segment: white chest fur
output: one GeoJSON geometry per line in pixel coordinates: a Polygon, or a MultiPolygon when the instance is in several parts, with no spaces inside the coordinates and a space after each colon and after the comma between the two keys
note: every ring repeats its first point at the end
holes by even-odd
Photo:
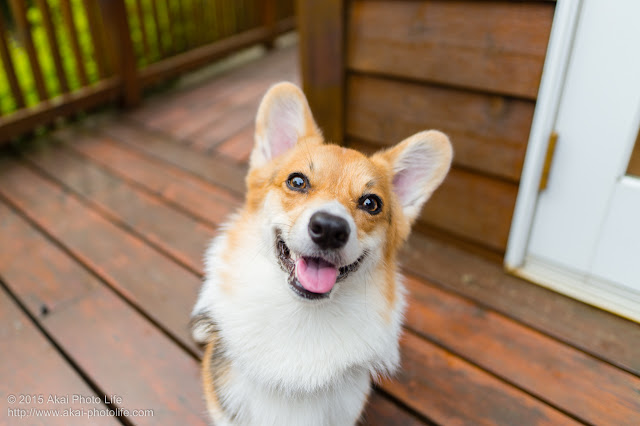
{"type": "Polygon", "coordinates": [[[274,254],[257,237],[254,242],[250,237],[232,249],[224,234],[216,239],[206,254],[207,277],[193,313],[205,313],[217,324],[221,339],[225,342],[226,354],[232,361],[232,378],[218,396],[240,414],[234,423],[269,424],[325,424],[352,424],[357,418],[368,393],[369,375],[390,374],[399,363],[398,340],[405,303],[402,284],[397,282],[395,307],[391,310],[380,291],[375,291],[383,274],[375,274],[369,269],[375,266],[375,259],[334,288],[331,299],[317,303],[307,303],[301,300],[287,287],[286,276],[273,259],[274,254]]]}

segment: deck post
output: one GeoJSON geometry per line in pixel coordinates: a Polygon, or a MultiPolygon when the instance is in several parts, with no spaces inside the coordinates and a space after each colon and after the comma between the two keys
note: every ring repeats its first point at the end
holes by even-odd
{"type": "Polygon", "coordinates": [[[262,8],[262,22],[263,26],[267,29],[269,35],[263,43],[266,48],[270,50],[274,47],[274,43],[276,35],[277,6],[277,0],[264,0],[262,8]]]}
{"type": "Polygon", "coordinates": [[[123,103],[125,107],[132,107],[138,105],[141,100],[141,85],[139,79],[135,55],[131,38],[129,24],[127,18],[127,12],[124,0],[99,0],[100,7],[102,12],[107,34],[107,39],[112,60],[116,68],[116,73],[121,79],[122,89],[121,94],[123,103]]]}
{"type": "Polygon", "coordinates": [[[315,118],[327,141],[342,144],[344,140],[344,110],[345,64],[344,32],[345,24],[345,0],[296,0],[297,9],[301,68],[303,84],[303,89],[307,97],[315,118]]]}

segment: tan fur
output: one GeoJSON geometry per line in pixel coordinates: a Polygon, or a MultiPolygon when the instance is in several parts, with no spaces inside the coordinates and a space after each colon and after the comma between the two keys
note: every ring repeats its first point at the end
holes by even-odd
{"type": "Polygon", "coordinates": [[[215,341],[211,341],[206,346],[202,360],[202,380],[206,404],[209,411],[221,412],[222,410],[220,406],[217,394],[215,389],[213,372],[211,370],[211,364],[209,361],[214,352],[215,341]]]}
{"type": "Polygon", "coordinates": [[[230,361],[223,356],[223,351],[221,347],[221,343],[217,332],[213,334],[210,342],[206,345],[202,361],[202,376],[204,393],[207,409],[211,412],[217,412],[229,418],[233,418],[233,413],[229,413],[223,405],[218,395],[220,388],[224,387],[229,379],[230,371],[230,361]]]}
{"type": "MultiPolygon", "coordinates": [[[[379,167],[358,151],[331,145],[308,144],[304,143],[273,163],[251,172],[248,177],[247,211],[253,212],[261,205],[267,193],[274,191],[278,193],[284,210],[291,213],[293,219],[304,205],[317,199],[330,200],[336,199],[348,208],[358,226],[359,232],[369,233],[379,226],[385,227],[390,226],[390,219],[395,209],[391,195],[391,177],[389,169],[379,167]],[[378,194],[383,198],[384,208],[381,214],[373,216],[357,208],[357,202],[365,192],[378,194]],[[295,193],[286,187],[286,178],[293,172],[302,172],[310,179],[311,187],[307,194],[295,193]],[[370,188],[364,187],[370,180],[376,183],[370,188]],[[310,170],[309,163],[314,164],[314,171],[310,170]]],[[[396,246],[402,243],[398,240],[396,246]]]]}
{"type": "Polygon", "coordinates": [[[288,212],[293,223],[308,203],[318,199],[328,200],[335,199],[347,206],[357,225],[359,234],[368,234],[378,229],[387,234],[384,258],[386,267],[383,273],[387,276],[387,288],[382,289],[388,302],[389,312],[395,305],[395,288],[396,258],[397,252],[408,236],[411,224],[402,220],[401,208],[392,193],[391,184],[393,176],[387,159],[395,155],[392,150],[382,155],[378,154],[372,159],[357,151],[329,144],[323,144],[322,139],[317,136],[298,142],[296,148],[262,168],[252,170],[247,178],[248,190],[246,208],[248,213],[246,217],[250,221],[251,213],[261,206],[265,196],[271,192],[277,192],[284,210],[288,212]],[[364,193],[374,193],[382,198],[384,205],[383,210],[380,214],[373,216],[357,208],[357,202],[364,193]],[[286,187],[286,179],[291,172],[300,172],[308,176],[311,186],[309,192],[305,194],[294,192],[286,187]],[[372,187],[366,185],[373,181],[372,187]]]}

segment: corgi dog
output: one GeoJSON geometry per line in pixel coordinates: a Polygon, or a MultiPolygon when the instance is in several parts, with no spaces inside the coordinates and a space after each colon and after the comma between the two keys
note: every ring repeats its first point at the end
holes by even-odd
{"type": "Polygon", "coordinates": [[[443,180],[450,167],[453,151],[446,135],[435,130],[417,133],[391,148],[368,157],[356,151],[325,142],[301,90],[290,82],[273,85],[262,99],[256,116],[255,144],[250,157],[245,204],[222,229],[205,254],[206,277],[192,314],[191,330],[194,340],[205,345],[202,366],[204,393],[209,413],[215,425],[353,425],[359,420],[371,388],[371,379],[393,374],[399,363],[399,340],[405,307],[405,291],[397,263],[398,250],[409,236],[411,226],[426,201],[443,180]]]}

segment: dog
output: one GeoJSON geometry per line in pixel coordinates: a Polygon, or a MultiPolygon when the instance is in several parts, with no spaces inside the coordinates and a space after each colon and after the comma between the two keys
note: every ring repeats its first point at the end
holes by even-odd
{"type": "Polygon", "coordinates": [[[224,226],[205,254],[206,277],[192,314],[191,330],[194,340],[205,346],[202,367],[204,393],[209,413],[215,425],[353,425],[359,420],[371,388],[371,379],[392,375],[399,365],[399,343],[405,307],[405,291],[397,263],[398,250],[407,239],[421,208],[448,172],[452,157],[451,145],[446,135],[434,130],[417,133],[389,149],[368,157],[356,151],[325,142],[301,90],[294,84],[283,82],[272,86],[264,96],[257,111],[254,147],[250,157],[245,204],[224,226]]]}

